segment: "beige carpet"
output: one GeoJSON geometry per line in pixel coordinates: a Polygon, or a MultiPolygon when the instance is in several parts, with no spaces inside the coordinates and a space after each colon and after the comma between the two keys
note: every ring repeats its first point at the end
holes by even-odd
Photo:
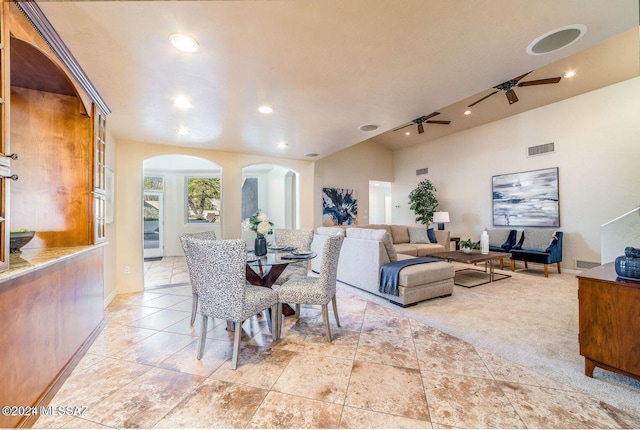
{"type": "MultiPolygon", "coordinates": [[[[578,322],[577,279],[575,274],[558,274],[551,268],[549,278],[544,278],[542,266],[530,265],[530,270],[501,271],[513,277],[471,288],[455,286],[452,297],[429,300],[412,307],[403,309],[368,293],[361,293],[367,298],[491,352],[495,353],[537,372],[590,394],[599,399],[628,412],[640,416],[640,381],[597,368],[592,379],[584,376],[584,358],[579,354],[578,333],[578,322]]],[[[456,268],[461,269],[474,267],[456,263],[456,268]]]]}

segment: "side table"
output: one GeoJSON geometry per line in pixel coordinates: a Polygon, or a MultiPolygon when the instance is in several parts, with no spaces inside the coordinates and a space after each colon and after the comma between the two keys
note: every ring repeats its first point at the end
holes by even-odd
{"type": "Polygon", "coordinates": [[[453,242],[455,242],[455,250],[460,250],[460,244],[461,238],[459,237],[450,237],[450,241],[453,242]]]}

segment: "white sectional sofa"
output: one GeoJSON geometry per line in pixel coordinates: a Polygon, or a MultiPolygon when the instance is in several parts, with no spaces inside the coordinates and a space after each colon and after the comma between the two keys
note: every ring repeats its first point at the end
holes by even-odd
{"type": "Polygon", "coordinates": [[[390,235],[386,229],[350,228],[344,230],[340,228],[324,228],[320,227],[315,235],[311,246],[312,250],[318,253],[318,257],[312,259],[312,271],[319,272],[324,241],[329,234],[341,234],[346,236],[341,249],[338,266],[337,279],[341,282],[369,292],[389,300],[393,303],[402,306],[409,306],[421,301],[436,297],[451,295],[453,291],[454,266],[449,263],[441,261],[415,265],[403,268],[398,278],[399,296],[378,292],[381,266],[394,261],[413,258],[413,256],[399,253],[391,242],[390,235]]]}

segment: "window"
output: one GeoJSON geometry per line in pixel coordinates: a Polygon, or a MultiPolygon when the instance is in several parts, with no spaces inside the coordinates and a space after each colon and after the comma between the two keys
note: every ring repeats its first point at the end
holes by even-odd
{"type": "Polygon", "coordinates": [[[161,176],[144,176],[144,191],[164,191],[164,178],[161,176]]]}
{"type": "Polygon", "coordinates": [[[187,223],[201,223],[205,222],[212,223],[220,223],[220,193],[221,187],[219,178],[204,177],[196,178],[186,178],[187,223]]]}

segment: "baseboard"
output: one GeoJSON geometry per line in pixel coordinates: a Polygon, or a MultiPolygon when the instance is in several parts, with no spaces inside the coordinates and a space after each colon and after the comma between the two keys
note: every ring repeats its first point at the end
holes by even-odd
{"type": "Polygon", "coordinates": [[[106,309],[111,302],[116,298],[117,294],[117,289],[114,289],[104,300],[104,308],[102,309],[106,309]]]}

